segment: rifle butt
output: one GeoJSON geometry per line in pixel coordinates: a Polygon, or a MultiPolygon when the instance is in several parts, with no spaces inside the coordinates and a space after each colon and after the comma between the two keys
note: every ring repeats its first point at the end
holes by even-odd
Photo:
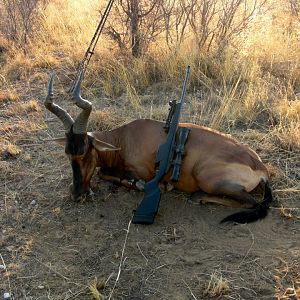
{"type": "Polygon", "coordinates": [[[142,224],[149,225],[153,223],[158,210],[161,196],[161,192],[157,185],[156,188],[152,189],[151,193],[145,194],[145,196],[141,203],[137,209],[134,213],[134,215],[132,221],[133,224],[142,224]]]}

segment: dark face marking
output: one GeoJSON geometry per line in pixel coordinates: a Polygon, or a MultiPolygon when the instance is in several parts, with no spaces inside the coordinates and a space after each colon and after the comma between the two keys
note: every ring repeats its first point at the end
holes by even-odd
{"type": "Polygon", "coordinates": [[[90,141],[86,133],[84,134],[74,134],[72,128],[66,135],[67,139],[65,147],[65,153],[70,157],[73,174],[73,182],[71,190],[72,196],[75,201],[79,199],[81,196],[85,196],[88,192],[84,186],[84,181],[83,174],[82,165],[79,161],[83,161],[84,157],[88,150],[90,141]]]}
{"type": "Polygon", "coordinates": [[[70,132],[66,134],[67,138],[65,149],[66,154],[71,155],[84,155],[86,149],[88,145],[87,146],[88,142],[87,134],[74,134],[71,129],[71,131],[70,132]]]}
{"type": "Polygon", "coordinates": [[[72,160],[72,164],[71,162],[73,173],[73,187],[72,192],[74,199],[75,200],[79,199],[77,198],[79,197],[85,193],[84,187],[83,184],[83,180],[81,171],[79,163],[75,160],[72,160]]]}

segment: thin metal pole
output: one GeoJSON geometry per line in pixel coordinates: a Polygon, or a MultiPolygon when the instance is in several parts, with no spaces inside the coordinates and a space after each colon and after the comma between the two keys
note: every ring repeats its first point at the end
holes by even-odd
{"type": "Polygon", "coordinates": [[[94,53],[94,51],[99,39],[102,32],[107,19],[112,7],[114,0],[109,0],[108,5],[107,5],[103,15],[102,16],[94,34],[88,47],[86,51],[83,59],[80,64],[74,80],[71,87],[69,92],[72,93],[77,82],[80,78],[81,75],[83,77],[86,71],[88,65],[94,53]]]}

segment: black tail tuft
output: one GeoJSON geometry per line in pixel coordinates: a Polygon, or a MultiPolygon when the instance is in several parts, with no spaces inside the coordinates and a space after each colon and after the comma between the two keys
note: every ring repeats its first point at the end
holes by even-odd
{"type": "Polygon", "coordinates": [[[234,222],[243,224],[248,223],[254,222],[258,220],[262,219],[266,217],[268,213],[268,210],[273,199],[272,193],[270,188],[268,182],[266,182],[264,188],[264,198],[262,202],[252,209],[246,211],[242,211],[228,216],[221,221],[221,223],[228,222],[234,222]]]}

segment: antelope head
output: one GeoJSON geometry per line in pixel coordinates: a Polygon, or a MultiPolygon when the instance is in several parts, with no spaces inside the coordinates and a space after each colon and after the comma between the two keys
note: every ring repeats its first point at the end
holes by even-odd
{"type": "Polygon", "coordinates": [[[71,163],[73,174],[73,181],[70,186],[71,198],[76,201],[80,201],[92,194],[90,187],[90,180],[97,166],[98,152],[105,151],[115,151],[120,149],[97,139],[87,132],[88,119],[92,110],[92,105],[89,101],[82,98],[80,94],[80,88],[82,80],[82,73],[76,84],[72,95],[72,99],[76,106],[83,109],[74,121],[68,112],[54,103],[53,85],[54,75],[52,73],[48,85],[48,91],[46,99],[44,103],[46,108],[61,120],[65,129],[65,137],[53,139],[56,142],[65,147],[65,152],[71,163]]]}

